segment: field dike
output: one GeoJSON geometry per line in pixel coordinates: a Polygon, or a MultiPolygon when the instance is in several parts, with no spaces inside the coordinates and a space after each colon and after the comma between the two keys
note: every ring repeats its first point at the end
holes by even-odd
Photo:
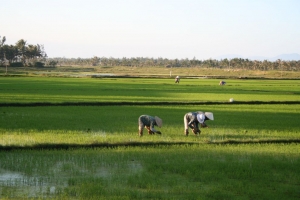
{"type": "Polygon", "coordinates": [[[4,146],[0,145],[0,151],[26,150],[69,150],[85,148],[83,149],[105,148],[128,147],[140,147],[138,146],[147,147],[165,146],[184,145],[199,145],[203,144],[218,145],[222,145],[233,144],[231,145],[240,144],[272,144],[270,143],[277,144],[283,144],[300,143],[300,139],[282,139],[278,140],[228,140],[217,142],[206,141],[204,142],[135,142],[113,143],[104,143],[82,144],[39,144],[27,146],[18,146],[14,145],[10,146],[4,146]]]}
{"type": "Polygon", "coordinates": [[[300,101],[245,101],[223,102],[214,102],[210,101],[212,102],[61,102],[55,103],[45,102],[23,103],[0,103],[0,107],[26,107],[47,106],[133,106],[142,105],[140,106],[167,105],[225,105],[236,104],[234,105],[241,104],[251,104],[255,105],[264,104],[300,104],[300,101]]]}

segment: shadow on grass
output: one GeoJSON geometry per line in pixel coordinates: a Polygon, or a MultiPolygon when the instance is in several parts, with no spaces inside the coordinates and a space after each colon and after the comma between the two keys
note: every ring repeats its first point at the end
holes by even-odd
{"type": "Polygon", "coordinates": [[[278,140],[233,140],[217,141],[213,142],[209,141],[199,142],[134,142],[112,143],[104,143],[82,144],[49,144],[47,143],[28,146],[16,146],[18,145],[4,146],[0,145],[0,151],[26,150],[68,150],[84,148],[88,149],[97,148],[105,148],[128,147],[156,147],[161,146],[184,145],[200,145],[204,144],[215,145],[226,145],[231,144],[229,145],[244,144],[283,144],[300,143],[300,139],[282,139],[278,140]]]}

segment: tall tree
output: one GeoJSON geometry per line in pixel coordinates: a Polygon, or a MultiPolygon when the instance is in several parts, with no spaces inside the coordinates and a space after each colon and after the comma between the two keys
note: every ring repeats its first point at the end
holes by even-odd
{"type": "Polygon", "coordinates": [[[4,44],[6,40],[6,37],[4,35],[1,40],[1,35],[0,37],[0,46],[1,48],[4,44]]]}
{"type": "Polygon", "coordinates": [[[5,53],[3,49],[4,44],[6,40],[6,38],[4,35],[1,40],[1,35],[0,38],[0,65],[1,63],[4,59],[5,56],[4,55],[5,53]]]}
{"type": "Polygon", "coordinates": [[[25,65],[26,59],[26,43],[28,42],[23,39],[20,39],[16,44],[17,50],[18,48],[19,55],[21,59],[21,60],[23,63],[23,65],[25,65]]]}

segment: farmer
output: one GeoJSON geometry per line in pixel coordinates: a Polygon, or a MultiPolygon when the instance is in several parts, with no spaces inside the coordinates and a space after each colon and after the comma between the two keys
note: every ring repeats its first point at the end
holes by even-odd
{"type": "Polygon", "coordinates": [[[185,135],[188,136],[189,132],[188,133],[188,128],[191,128],[194,134],[197,135],[198,133],[200,134],[201,132],[198,125],[200,124],[202,128],[208,127],[205,122],[207,120],[214,120],[213,113],[209,112],[206,112],[199,111],[195,112],[190,112],[185,114],[184,117],[184,121],[185,135]]]}
{"type": "Polygon", "coordinates": [[[179,75],[178,77],[177,75],[175,78],[175,83],[179,83],[180,79],[179,75]]]}
{"type": "Polygon", "coordinates": [[[219,84],[220,85],[222,86],[226,84],[226,82],[224,81],[220,81],[219,84]]]}
{"type": "Polygon", "coordinates": [[[147,115],[142,115],[138,118],[139,130],[139,136],[142,136],[143,134],[144,127],[146,127],[148,131],[148,134],[152,135],[153,134],[158,133],[156,134],[161,134],[161,132],[154,129],[154,126],[162,127],[162,119],[156,116],[155,117],[147,115]]]}

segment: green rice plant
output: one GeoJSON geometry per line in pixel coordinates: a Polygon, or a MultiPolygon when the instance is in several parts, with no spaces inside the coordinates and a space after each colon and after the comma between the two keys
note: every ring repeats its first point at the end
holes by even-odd
{"type": "Polygon", "coordinates": [[[298,81],[229,80],[225,87],[218,86],[218,80],[206,79],[188,79],[175,86],[171,79],[125,79],[21,78],[1,77],[0,82],[0,103],[69,102],[163,102],[178,101],[182,102],[205,101],[222,102],[218,104],[186,105],[185,104],[148,106],[135,105],[129,106],[49,106],[8,107],[4,105],[0,107],[0,199],[166,199],[299,199],[299,173],[299,104],[289,104],[289,101],[299,101],[298,81]],[[214,112],[215,121],[207,121],[209,128],[202,129],[199,137],[191,134],[187,137],[183,134],[183,117],[185,113],[198,110],[214,112]],[[148,135],[145,130],[143,138],[138,136],[138,117],[143,114],[156,115],[163,119],[162,135],[148,135]],[[221,104],[232,97],[237,101],[287,101],[281,104],[221,104]]]}
{"type": "Polygon", "coordinates": [[[196,106],[93,106],[66,106],[44,107],[6,107],[0,109],[0,131],[1,137],[0,144],[3,146],[28,146],[42,144],[103,144],[130,143],[163,142],[167,143],[178,142],[187,142],[206,143],[211,142],[242,141],[281,140],[295,140],[299,139],[299,127],[298,123],[300,106],[297,104],[290,105],[284,104],[279,105],[207,105],[202,107],[196,106]],[[184,130],[183,117],[185,113],[199,110],[206,111],[210,111],[214,113],[215,120],[206,122],[210,128],[202,128],[200,136],[194,136],[190,130],[190,137],[184,137],[184,130]],[[143,114],[156,115],[163,119],[163,127],[159,129],[164,134],[150,136],[145,129],[143,137],[138,137],[138,117],[143,114]]]}
{"type": "Polygon", "coordinates": [[[148,198],[155,199],[217,199],[221,198],[242,199],[260,198],[265,199],[297,199],[299,195],[298,187],[300,178],[299,173],[300,161],[298,144],[267,144],[262,145],[252,144],[230,145],[201,144],[199,145],[182,145],[147,147],[129,147],[85,149],[40,151],[30,150],[0,152],[0,194],[1,198],[15,198],[74,199],[144,199],[148,198]],[[13,174],[9,179],[3,178],[13,174]]]}
{"type": "Polygon", "coordinates": [[[30,77],[21,78],[19,77],[2,77],[0,80],[0,103],[39,103],[94,102],[228,102],[231,97],[237,102],[250,101],[300,101],[298,80],[226,80],[227,84],[224,86],[218,86],[219,79],[184,79],[178,84],[174,84],[173,79],[126,78],[101,78],[97,79],[85,78],[52,78],[30,77]]]}

